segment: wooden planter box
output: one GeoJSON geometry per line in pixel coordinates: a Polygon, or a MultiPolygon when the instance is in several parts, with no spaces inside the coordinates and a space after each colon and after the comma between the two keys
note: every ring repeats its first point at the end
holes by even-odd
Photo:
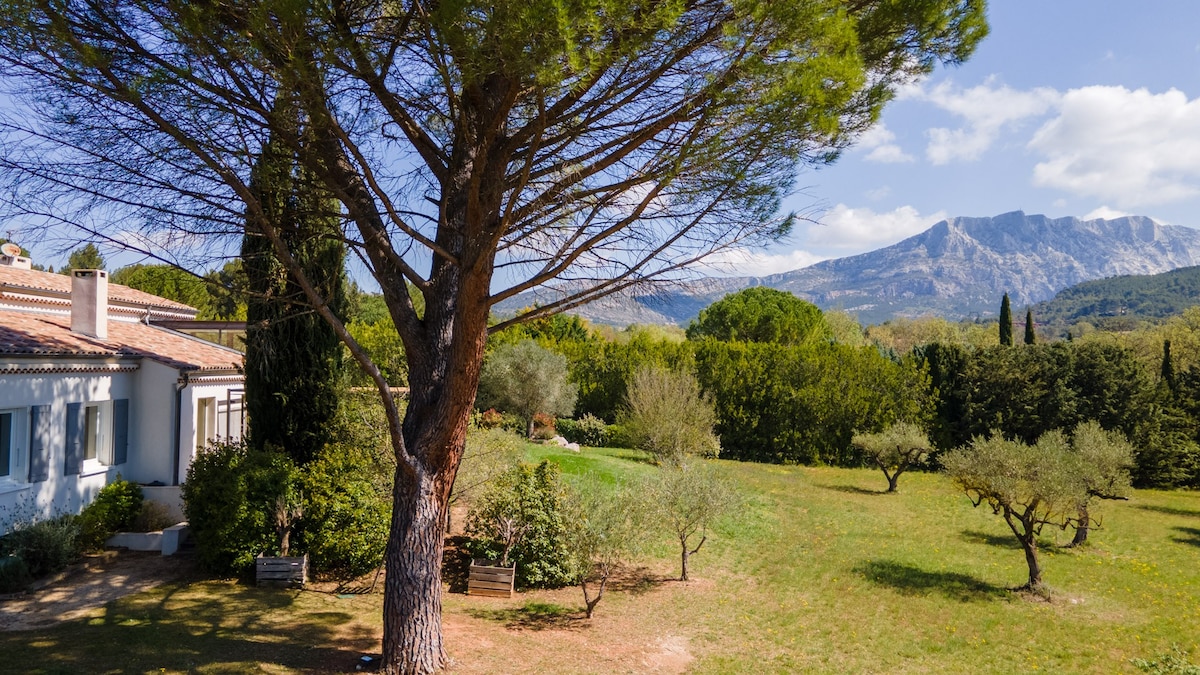
{"type": "Polygon", "coordinates": [[[306,554],[299,557],[272,557],[258,556],[256,560],[256,583],[260,586],[271,586],[296,587],[303,586],[307,581],[308,558],[306,554]]]}
{"type": "Polygon", "coordinates": [[[508,598],[512,598],[515,581],[515,563],[510,567],[497,566],[496,561],[473,559],[469,569],[468,588],[467,595],[475,595],[508,598]]]}

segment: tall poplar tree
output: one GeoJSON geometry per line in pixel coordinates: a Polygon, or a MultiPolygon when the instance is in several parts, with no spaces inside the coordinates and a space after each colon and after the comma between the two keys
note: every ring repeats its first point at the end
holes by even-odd
{"type": "Polygon", "coordinates": [[[264,233],[264,218],[285,244],[305,276],[339,319],[344,319],[347,303],[344,276],[345,249],[341,239],[337,202],[329,198],[327,191],[313,180],[311,172],[301,166],[299,154],[304,148],[296,109],[281,99],[277,126],[259,156],[249,184],[262,205],[261,214],[248,212],[241,252],[247,283],[246,380],[247,440],[254,448],[280,447],[300,465],[314,459],[330,438],[331,423],[336,411],[342,368],[343,345],[336,332],[309,304],[302,289],[277,254],[270,239],[264,233]]]}
{"type": "Polygon", "coordinates": [[[1171,344],[1170,340],[1164,340],[1163,347],[1163,353],[1160,371],[1160,382],[1169,392],[1174,393],[1177,391],[1177,383],[1171,350],[1171,344]]]}
{"type": "Polygon", "coordinates": [[[999,326],[999,343],[1003,346],[1013,346],[1013,324],[1010,301],[1007,292],[1003,297],[1000,311],[999,326]]]}

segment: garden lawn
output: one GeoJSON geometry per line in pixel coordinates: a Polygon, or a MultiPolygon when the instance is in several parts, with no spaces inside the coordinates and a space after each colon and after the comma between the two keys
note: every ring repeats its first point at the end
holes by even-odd
{"type": "MultiPolygon", "coordinates": [[[[1102,526],[1082,550],[1061,549],[1072,533],[1047,530],[1043,539],[1043,573],[1055,596],[1051,604],[1006,590],[1028,580],[1023,557],[1006,525],[986,507],[976,508],[940,474],[904,474],[898,494],[885,494],[885,477],[878,471],[757,465],[720,461],[717,468],[739,486],[747,499],[741,511],[723,522],[692,561],[693,582],[676,582],[678,552],[663,535],[647,559],[630,569],[599,605],[594,620],[581,620],[582,596],[577,588],[523,593],[511,600],[445,595],[446,646],[456,672],[974,672],[1137,672],[1130,659],[1156,657],[1178,643],[1200,663],[1200,493],[1137,491],[1130,501],[1101,503],[1102,526]]],[[[315,672],[347,669],[359,653],[379,649],[379,596],[343,598],[320,593],[258,590],[224,581],[173,584],[110,604],[103,615],[39,631],[0,634],[0,667],[61,672],[315,672]]],[[[599,479],[611,484],[657,471],[631,451],[589,450],[579,453],[531,445],[526,458],[558,461],[568,480],[599,479]]]]}

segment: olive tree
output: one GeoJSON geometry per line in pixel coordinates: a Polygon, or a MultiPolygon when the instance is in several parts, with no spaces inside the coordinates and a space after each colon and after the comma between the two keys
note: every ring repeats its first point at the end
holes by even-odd
{"type": "Polygon", "coordinates": [[[1074,523],[1075,533],[1070,546],[1079,546],[1087,541],[1089,529],[1096,525],[1090,506],[1093,499],[1127,499],[1131,491],[1131,479],[1130,470],[1134,467],[1133,447],[1120,431],[1103,429],[1098,422],[1089,421],[1079,424],[1072,433],[1071,444],[1077,464],[1076,475],[1081,484],[1077,499],[1077,518],[1074,523]]]}
{"type": "Polygon", "coordinates": [[[631,486],[621,486],[614,491],[593,478],[579,486],[573,502],[573,514],[568,546],[571,552],[584,598],[586,617],[591,619],[596,607],[602,599],[608,583],[621,566],[638,556],[648,541],[648,502],[642,492],[631,486]]]}
{"type": "Polygon", "coordinates": [[[475,397],[488,332],[574,307],[639,283],[679,280],[693,264],[718,251],[769,241],[787,233],[793,218],[777,213],[800,168],[829,163],[871,125],[897,89],[937,65],[965,60],[987,31],[984,0],[832,0],[633,2],[628,0],[493,2],[216,0],[209,2],[13,2],[0,5],[0,74],[18,111],[0,121],[0,159],[8,201],[43,221],[64,222],[164,262],[200,268],[233,251],[251,222],[317,313],[326,320],[379,391],[397,464],[383,612],[383,671],[431,672],[443,666],[440,559],[446,511],[475,397]],[[251,172],[268,139],[297,151],[306,171],[339,205],[341,240],[382,293],[409,363],[409,398],[402,412],[383,374],[331,309],[250,185],[251,172]],[[489,326],[491,307],[539,289],[549,300],[489,326]],[[276,113],[281,91],[295,97],[297,116],[276,113]]]}
{"type": "Polygon", "coordinates": [[[714,458],[719,454],[720,444],[713,431],[716,415],[712,402],[701,392],[697,379],[689,373],[653,367],[645,367],[635,372],[628,386],[624,408],[618,418],[637,448],[647,452],[659,463],[680,463],[688,454],[714,458]]]}
{"type": "Polygon", "coordinates": [[[889,427],[881,432],[870,434],[857,434],[853,436],[852,443],[883,472],[888,482],[888,492],[897,492],[899,475],[924,462],[933,448],[926,433],[917,425],[906,422],[900,422],[889,427]]]}
{"type": "Polygon", "coordinates": [[[1035,592],[1045,592],[1036,541],[1044,526],[1065,527],[1072,523],[1081,494],[1081,484],[1077,477],[1078,467],[1066,436],[1056,429],[1046,433],[1033,445],[1007,440],[998,434],[973,439],[967,446],[947,452],[941,459],[946,472],[960,488],[966,492],[976,507],[985,503],[1004,520],[1023,549],[1028,569],[1028,583],[1022,588],[1035,592]]]}
{"type": "Polygon", "coordinates": [[[577,387],[568,381],[569,372],[566,356],[540,346],[531,340],[524,340],[519,342],[500,346],[484,362],[479,382],[478,403],[485,408],[496,408],[519,415],[527,423],[527,435],[532,438],[534,431],[534,416],[539,413],[555,416],[569,416],[573,413],[577,396],[577,387]]]}
{"type": "Polygon", "coordinates": [[[676,539],[680,546],[681,581],[688,581],[689,558],[698,552],[706,541],[709,528],[738,504],[738,495],[731,486],[700,464],[695,462],[665,468],[646,485],[646,496],[652,517],[676,539]]]}

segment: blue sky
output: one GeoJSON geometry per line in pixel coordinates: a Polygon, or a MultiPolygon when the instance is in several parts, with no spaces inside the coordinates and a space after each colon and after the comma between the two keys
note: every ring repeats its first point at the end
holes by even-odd
{"type": "MultiPolygon", "coordinates": [[[[1200,3],[1195,0],[991,0],[989,15],[992,30],[971,60],[959,67],[940,68],[925,80],[904,90],[885,110],[879,125],[868,133],[833,166],[803,172],[787,209],[815,216],[816,222],[801,221],[788,241],[768,249],[724,256],[725,263],[708,271],[753,275],[787,271],[824,259],[856,254],[888,245],[922,231],[947,216],[991,216],[1017,209],[1051,216],[1108,217],[1125,214],[1148,215],[1164,223],[1200,227],[1200,3]]],[[[39,261],[59,266],[66,256],[42,249],[39,261]]],[[[119,253],[109,263],[126,264],[135,260],[119,253]]]]}
{"type": "Polygon", "coordinates": [[[939,69],[924,81],[904,91],[885,111],[879,124],[833,166],[803,173],[787,208],[803,213],[818,208],[818,223],[799,222],[794,235],[782,245],[729,259],[738,274],[764,274],[794,269],[822,259],[856,254],[889,245],[923,230],[945,217],[994,215],[1016,210],[1053,216],[1106,217],[1127,214],[1146,215],[1164,223],[1200,227],[1200,3],[1193,0],[1129,2],[1085,0],[992,0],[988,13],[992,31],[966,65],[939,69]]]}

